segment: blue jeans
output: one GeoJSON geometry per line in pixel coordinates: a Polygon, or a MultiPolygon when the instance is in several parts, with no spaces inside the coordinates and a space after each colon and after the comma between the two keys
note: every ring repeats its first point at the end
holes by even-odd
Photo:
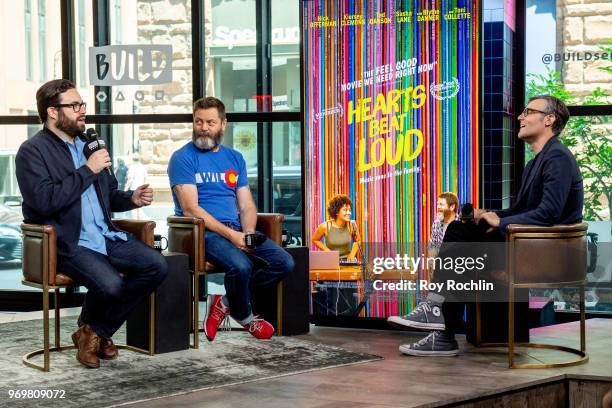
{"type": "Polygon", "coordinates": [[[88,324],[101,338],[110,339],[127,319],[131,311],[164,280],[168,272],[168,267],[165,259],[160,253],[137,239],[132,234],[128,234],[128,241],[114,241],[106,239],[107,256],[84,247],[79,246],[74,257],[58,257],[58,270],[71,277],[74,281],[88,289],[81,313],[81,320],[83,324],[88,324]]]}
{"type": "MultiPolygon", "coordinates": [[[[224,283],[231,316],[239,322],[247,319],[252,315],[251,296],[251,288],[268,287],[274,285],[286,277],[294,268],[293,258],[284,250],[268,238],[253,250],[246,252],[239,249],[224,237],[214,232],[207,230],[205,236],[205,246],[206,260],[225,272],[224,283]]],[[[237,227],[229,227],[239,230],[237,227]]]]}

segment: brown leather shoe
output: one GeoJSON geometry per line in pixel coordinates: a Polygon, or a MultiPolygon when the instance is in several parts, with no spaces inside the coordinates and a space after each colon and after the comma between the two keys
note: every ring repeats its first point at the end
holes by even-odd
{"type": "Polygon", "coordinates": [[[78,349],[76,356],[77,359],[80,363],[89,368],[99,368],[100,365],[100,361],[97,355],[100,343],[100,338],[87,323],[79,328],[76,332],[72,334],[72,338],[73,342],[78,349]]]}
{"type": "Polygon", "coordinates": [[[100,342],[100,346],[98,351],[97,356],[102,359],[114,359],[118,357],[118,350],[117,346],[113,343],[112,339],[105,339],[101,338],[100,342]]]}

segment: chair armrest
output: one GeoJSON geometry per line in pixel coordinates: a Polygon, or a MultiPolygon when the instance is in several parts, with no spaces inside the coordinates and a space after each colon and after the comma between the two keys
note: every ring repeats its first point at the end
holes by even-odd
{"type": "Polygon", "coordinates": [[[55,229],[52,225],[30,224],[21,224],[22,238],[22,269],[24,281],[37,283],[42,285],[44,282],[45,271],[48,278],[48,285],[56,285],[55,281],[57,265],[57,238],[55,229]]]}
{"type": "Polygon", "coordinates": [[[167,217],[168,233],[168,251],[188,254],[189,258],[190,269],[197,274],[205,273],[205,243],[204,239],[205,235],[205,223],[203,219],[194,217],[174,216],[167,217]]]}
{"type": "Polygon", "coordinates": [[[119,219],[113,219],[112,221],[115,226],[124,231],[128,232],[132,234],[138,239],[148,245],[152,247],[154,243],[154,229],[156,225],[155,221],[145,220],[119,219]]]}
{"type": "Polygon", "coordinates": [[[519,233],[524,234],[532,234],[536,237],[542,234],[563,234],[586,233],[588,227],[587,223],[581,222],[583,223],[567,224],[561,224],[550,226],[541,226],[521,224],[509,224],[507,227],[507,234],[509,237],[513,234],[519,233]]]}
{"type": "Polygon", "coordinates": [[[265,234],[268,238],[280,245],[282,244],[282,223],[284,220],[284,215],[279,213],[257,213],[257,222],[256,229],[261,232],[265,234]]]}

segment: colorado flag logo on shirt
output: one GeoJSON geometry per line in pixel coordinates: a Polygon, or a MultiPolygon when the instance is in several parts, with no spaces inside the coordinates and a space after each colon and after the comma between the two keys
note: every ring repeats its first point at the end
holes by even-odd
{"type": "Polygon", "coordinates": [[[230,187],[236,187],[238,180],[238,174],[236,170],[231,169],[225,172],[225,180],[226,184],[230,187]]]}
{"type": "Polygon", "coordinates": [[[195,176],[196,184],[209,183],[217,183],[224,182],[231,188],[237,187],[238,177],[238,172],[233,169],[228,169],[225,173],[219,172],[206,172],[196,173],[195,176]]]}

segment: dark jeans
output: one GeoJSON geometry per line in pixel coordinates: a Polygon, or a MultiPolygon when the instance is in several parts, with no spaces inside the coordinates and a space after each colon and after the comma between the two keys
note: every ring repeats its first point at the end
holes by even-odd
{"type": "Polygon", "coordinates": [[[284,250],[272,241],[268,239],[249,252],[244,252],[233,245],[229,240],[214,232],[207,230],[205,236],[206,259],[220,269],[225,271],[224,285],[226,292],[226,297],[229,302],[231,316],[238,321],[246,320],[252,314],[251,289],[267,287],[274,285],[286,277],[294,268],[293,258],[284,250]]]}
{"type": "Polygon", "coordinates": [[[89,324],[100,337],[108,339],[120,328],[136,305],[145,297],[154,291],[167,275],[167,264],[162,255],[128,233],[128,241],[114,241],[106,239],[107,256],[84,247],[78,247],[75,256],[69,258],[60,256],[58,260],[58,269],[88,289],[81,313],[81,321],[85,324],[89,324]]]}
{"type": "MultiPolygon", "coordinates": [[[[449,257],[454,258],[467,256],[472,258],[481,257],[483,249],[481,244],[505,242],[505,237],[496,229],[490,232],[486,232],[489,227],[484,221],[479,225],[454,221],[447,229],[438,256],[442,258],[449,257]],[[469,245],[464,243],[475,243],[469,245]]],[[[445,321],[446,333],[452,336],[463,326],[463,317],[466,304],[475,301],[475,293],[456,293],[443,289],[439,294],[444,296],[445,300],[442,306],[442,311],[445,321]]],[[[468,272],[458,275],[454,270],[441,268],[435,271],[433,282],[444,283],[450,280],[463,281],[476,280],[487,275],[492,271],[505,268],[505,254],[502,246],[493,244],[487,247],[489,257],[486,264],[486,269],[482,272],[483,276],[468,272]]]]}

